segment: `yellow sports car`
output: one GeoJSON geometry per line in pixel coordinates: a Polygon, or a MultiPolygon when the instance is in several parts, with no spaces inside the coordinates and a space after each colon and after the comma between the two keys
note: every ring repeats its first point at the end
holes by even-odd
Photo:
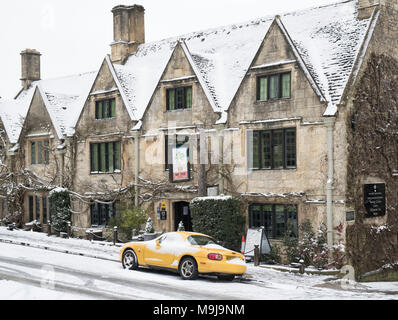
{"type": "Polygon", "coordinates": [[[197,278],[199,274],[206,274],[217,275],[219,279],[232,281],[235,276],[244,274],[246,271],[246,265],[244,256],[240,253],[229,250],[217,244],[215,240],[209,236],[203,234],[190,232],[170,232],[162,235],[156,239],[142,242],[131,242],[124,245],[120,252],[120,256],[123,268],[133,270],[141,266],[144,267],[173,270],[178,272],[183,280],[191,280],[197,278]]]}

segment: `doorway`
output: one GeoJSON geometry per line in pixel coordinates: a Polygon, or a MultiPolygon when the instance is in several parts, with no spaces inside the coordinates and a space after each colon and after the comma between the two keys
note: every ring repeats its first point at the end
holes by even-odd
{"type": "Polygon", "coordinates": [[[193,231],[192,226],[191,215],[189,206],[189,202],[182,201],[180,202],[176,202],[173,204],[174,210],[174,215],[175,231],[179,230],[178,229],[179,224],[182,220],[185,230],[186,231],[193,231]]]}

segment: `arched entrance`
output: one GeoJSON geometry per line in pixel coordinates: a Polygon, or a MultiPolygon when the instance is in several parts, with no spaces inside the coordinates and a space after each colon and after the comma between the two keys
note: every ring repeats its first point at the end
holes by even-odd
{"type": "Polygon", "coordinates": [[[179,202],[174,202],[173,206],[174,212],[174,230],[177,232],[180,221],[183,221],[185,231],[193,231],[192,229],[191,212],[190,214],[189,202],[181,201],[179,202]]]}

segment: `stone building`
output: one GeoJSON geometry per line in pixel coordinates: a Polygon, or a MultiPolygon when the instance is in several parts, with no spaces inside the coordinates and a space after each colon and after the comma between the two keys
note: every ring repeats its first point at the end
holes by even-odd
{"type": "MultiPolygon", "coordinates": [[[[40,176],[45,174],[43,170],[55,170],[51,165],[31,168],[31,141],[48,136],[50,149],[62,150],[53,155],[59,166],[54,175],[53,185],[65,185],[64,177],[68,175],[68,187],[81,196],[73,200],[73,224],[82,228],[105,226],[110,218],[120,211],[120,201],[129,189],[130,204],[141,205],[147,209],[159,231],[175,230],[182,219],[187,230],[191,228],[189,202],[198,195],[198,188],[204,181],[208,194],[231,194],[242,197],[246,204],[247,227],[264,226],[270,239],[278,242],[288,229],[297,237],[299,224],[309,219],[315,228],[326,223],[329,245],[345,240],[345,228],[354,223],[347,213],[357,210],[347,200],[347,163],[349,155],[347,149],[353,98],[358,89],[358,82],[372,53],[396,57],[398,48],[397,0],[349,0],[337,3],[202,31],[149,43],[145,42],[145,10],[141,5],[119,6],[112,9],[114,24],[114,40],[111,45],[111,55],[105,57],[98,71],[76,76],[83,83],[78,90],[72,89],[76,79],[70,78],[67,85],[60,80],[44,81],[36,71],[40,54],[31,51],[32,60],[26,59],[22,68],[23,89],[16,100],[31,95],[24,128],[8,147],[26,154],[25,165],[40,176]],[[177,155],[185,160],[177,165],[177,155]],[[160,209],[168,213],[164,216],[159,215],[160,209]],[[87,198],[99,200],[95,202],[82,200],[87,198]],[[74,113],[73,120],[65,115],[74,113]],[[336,226],[342,233],[341,237],[336,231],[336,226]]],[[[1,100],[1,118],[6,128],[8,102],[1,100]]],[[[383,183],[378,177],[364,177],[364,184],[383,183]]],[[[29,217],[29,201],[30,192],[25,195],[25,218],[29,217]]],[[[383,217],[370,218],[369,223],[384,224],[383,217]]]]}

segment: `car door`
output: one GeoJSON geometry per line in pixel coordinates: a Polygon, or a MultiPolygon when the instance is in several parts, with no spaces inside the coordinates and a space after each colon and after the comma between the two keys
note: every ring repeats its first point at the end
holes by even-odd
{"type": "Polygon", "coordinates": [[[144,259],[146,264],[152,266],[166,267],[170,267],[174,260],[175,256],[175,249],[178,244],[178,240],[182,238],[173,233],[168,233],[158,238],[149,242],[146,247],[144,255],[144,259]]]}
{"type": "Polygon", "coordinates": [[[167,234],[165,234],[160,237],[156,239],[149,241],[146,244],[144,254],[144,260],[146,265],[151,266],[162,266],[163,262],[164,250],[162,250],[162,244],[165,240],[167,238],[167,234]]]}

